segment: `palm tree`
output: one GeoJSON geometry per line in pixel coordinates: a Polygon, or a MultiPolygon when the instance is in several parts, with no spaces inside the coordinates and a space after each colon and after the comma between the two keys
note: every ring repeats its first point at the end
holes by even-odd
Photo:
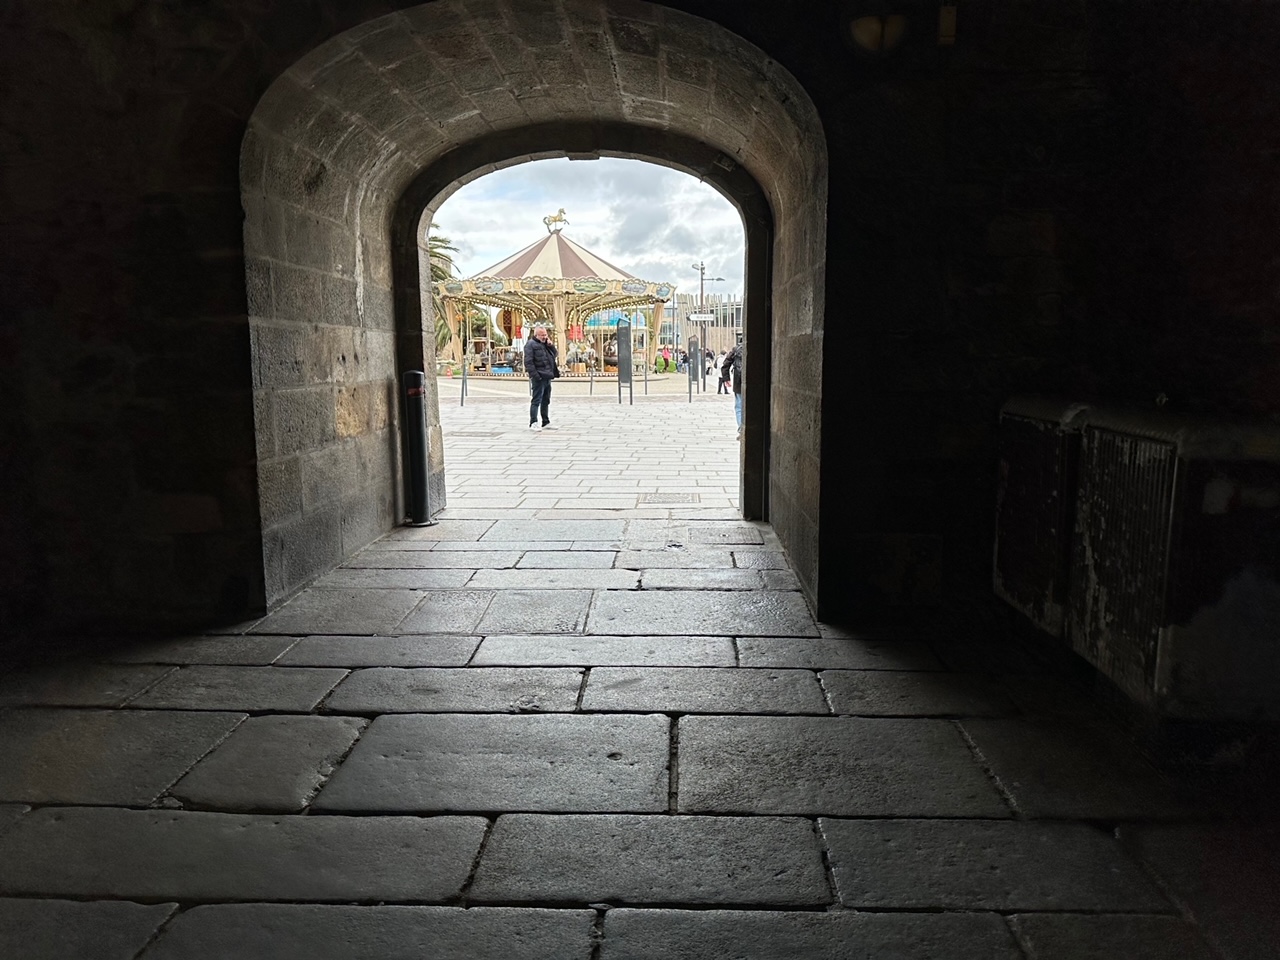
{"type": "MultiPolygon", "coordinates": [[[[427,248],[430,267],[430,279],[432,283],[431,295],[435,318],[436,346],[438,352],[448,345],[452,336],[447,320],[444,303],[436,289],[435,283],[446,280],[454,275],[454,265],[450,253],[458,251],[450,239],[437,233],[429,232],[427,239],[427,248]]],[[[439,229],[438,224],[432,223],[428,231],[435,231],[439,229]]]]}
{"type": "MultiPolygon", "coordinates": [[[[438,294],[434,284],[448,279],[454,275],[455,266],[450,254],[458,251],[450,239],[437,233],[428,233],[427,244],[430,267],[430,278],[433,284],[431,293],[435,319],[437,352],[442,351],[454,336],[448,325],[443,299],[438,294]]],[[[473,304],[467,303],[460,310],[461,315],[468,320],[468,339],[478,336],[490,338],[499,343],[506,345],[507,337],[490,314],[473,304]]],[[[440,228],[433,222],[429,229],[433,231],[440,228]]]]}

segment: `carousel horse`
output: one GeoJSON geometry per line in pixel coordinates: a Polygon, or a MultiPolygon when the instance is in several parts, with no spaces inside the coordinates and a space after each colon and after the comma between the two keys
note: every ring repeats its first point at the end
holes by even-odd
{"type": "Polygon", "coordinates": [[[557,214],[544,217],[543,221],[549,232],[552,232],[553,224],[567,225],[568,223],[564,208],[560,208],[557,214]]]}

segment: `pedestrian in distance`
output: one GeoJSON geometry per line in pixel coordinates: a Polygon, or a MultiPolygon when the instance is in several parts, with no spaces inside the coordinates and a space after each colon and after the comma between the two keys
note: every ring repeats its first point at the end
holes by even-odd
{"type": "Polygon", "coordinates": [[[745,345],[740,338],[738,343],[729,351],[721,368],[721,376],[731,381],[734,397],[735,416],[737,425],[737,436],[741,439],[743,426],[743,405],[742,396],[743,368],[745,356],[745,345]]]}
{"type": "Polygon", "coordinates": [[[729,384],[729,379],[724,375],[723,370],[726,354],[722,352],[715,357],[713,364],[714,369],[718,382],[717,395],[730,393],[729,384]]]}
{"type": "Polygon", "coordinates": [[[546,325],[539,324],[534,327],[533,336],[526,344],[524,350],[524,365],[530,381],[531,399],[529,417],[529,430],[536,431],[555,428],[550,422],[549,413],[552,380],[559,377],[558,355],[556,346],[549,340],[546,325]]]}

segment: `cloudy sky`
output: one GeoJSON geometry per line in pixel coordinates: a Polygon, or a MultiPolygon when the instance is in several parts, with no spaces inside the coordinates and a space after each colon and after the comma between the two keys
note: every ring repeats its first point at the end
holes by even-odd
{"type": "Polygon", "coordinates": [[[568,221],[563,234],[616,266],[646,281],[674,283],[678,292],[698,294],[698,261],[706,262],[706,278],[723,277],[723,282],[706,282],[706,293],[737,294],[743,289],[744,239],[740,216],[731,204],[713,188],[679,171],[635,160],[603,158],[592,161],[552,159],[529,162],[489,174],[459,189],[441,205],[434,219],[440,230],[459,250],[453,256],[459,275],[472,276],[547,235],[542,219],[564,207],[568,221]]]}

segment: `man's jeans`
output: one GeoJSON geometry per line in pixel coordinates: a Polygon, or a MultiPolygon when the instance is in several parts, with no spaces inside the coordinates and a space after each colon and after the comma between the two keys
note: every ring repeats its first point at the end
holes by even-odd
{"type": "Polygon", "coordinates": [[[529,419],[531,425],[538,421],[539,412],[544,425],[549,422],[549,406],[551,395],[552,378],[531,377],[530,381],[531,389],[531,401],[529,419]]]}
{"type": "Polygon", "coordinates": [[[736,392],[734,395],[734,401],[735,415],[738,429],[741,430],[743,425],[743,400],[741,392],[736,392]]]}

